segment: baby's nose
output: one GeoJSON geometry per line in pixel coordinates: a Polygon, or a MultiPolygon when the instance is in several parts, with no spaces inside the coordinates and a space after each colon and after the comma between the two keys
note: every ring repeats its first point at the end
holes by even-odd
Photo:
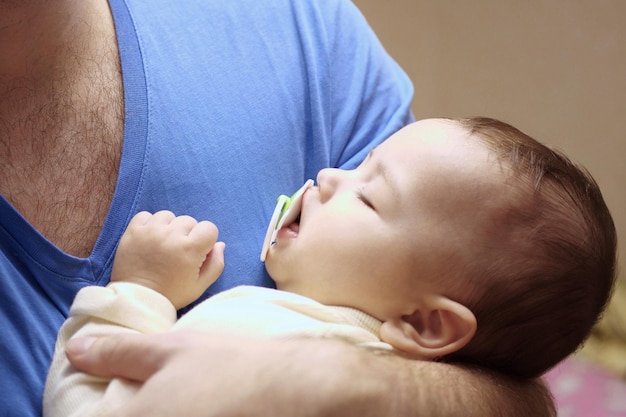
{"type": "Polygon", "coordinates": [[[343,171],[339,169],[335,168],[327,168],[320,170],[317,176],[317,184],[319,189],[320,195],[322,199],[326,199],[330,197],[335,191],[340,184],[343,171]]]}

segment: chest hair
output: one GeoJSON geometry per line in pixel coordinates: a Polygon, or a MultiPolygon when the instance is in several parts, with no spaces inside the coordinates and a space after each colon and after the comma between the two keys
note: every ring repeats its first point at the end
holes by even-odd
{"type": "Polygon", "coordinates": [[[119,62],[116,51],[99,56],[99,60],[91,60],[84,70],[41,85],[35,80],[27,80],[10,86],[0,93],[0,192],[36,229],[62,250],[72,255],[84,257],[90,253],[103,225],[115,188],[120,158],[123,133],[123,95],[119,62]]]}

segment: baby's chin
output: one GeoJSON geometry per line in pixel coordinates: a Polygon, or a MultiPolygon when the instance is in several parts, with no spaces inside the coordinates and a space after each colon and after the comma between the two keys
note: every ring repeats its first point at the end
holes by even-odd
{"type": "Polygon", "coordinates": [[[287,282],[291,282],[298,277],[302,275],[301,270],[302,261],[308,258],[307,253],[302,245],[303,241],[298,239],[299,235],[299,228],[297,224],[293,226],[283,227],[277,234],[275,242],[270,246],[265,259],[265,267],[270,276],[278,285],[287,282]]]}
{"type": "Polygon", "coordinates": [[[274,243],[269,250],[266,256],[265,263],[265,268],[272,279],[278,285],[282,282],[282,278],[285,274],[285,269],[282,264],[281,260],[282,256],[280,249],[276,248],[274,243]]]}

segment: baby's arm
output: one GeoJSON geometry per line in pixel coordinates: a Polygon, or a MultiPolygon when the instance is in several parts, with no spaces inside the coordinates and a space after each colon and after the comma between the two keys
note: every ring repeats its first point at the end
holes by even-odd
{"type": "Polygon", "coordinates": [[[137,214],[131,221],[119,244],[111,276],[111,282],[128,282],[142,285],[158,292],[168,298],[177,309],[184,307],[198,298],[217,278],[221,274],[224,264],[223,252],[225,244],[217,242],[218,230],[213,223],[206,221],[198,222],[190,216],[176,216],[168,211],[161,211],[154,214],[143,212],[137,214]]]}
{"type": "Polygon", "coordinates": [[[118,333],[147,333],[164,332],[170,329],[175,322],[177,309],[195,300],[219,275],[223,268],[223,243],[217,242],[217,228],[210,222],[197,222],[189,216],[176,217],[170,212],[147,213],[143,212],[134,217],[120,242],[114,262],[111,283],[106,287],[91,286],[82,289],[77,295],[70,309],[70,315],[63,325],[57,337],[53,361],[47,379],[44,398],[44,417],[95,416],[119,406],[129,400],[137,391],[139,384],[121,379],[108,380],[91,376],[78,371],[70,365],[65,354],[65,344],[74,337],[111,335],[118,333]]]}

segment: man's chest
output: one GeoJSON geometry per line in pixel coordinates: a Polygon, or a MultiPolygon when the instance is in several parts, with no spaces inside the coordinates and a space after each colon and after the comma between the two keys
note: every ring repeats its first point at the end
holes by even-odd
{"type": "Polygon", "coordinates": [[[0,170],[0,192],[39,232],[65,252],[82,257],[89,255],[104,223],[115,188],[120,159],[123,134],[123,105],[121,80],[113,81],[106,83],[95,83],[89,94],[81,96],[56,96],[36,105],[23,98],[22,111],[0,119],[0,170]]]}
{"type": "Polygon", "coordinates": [[[110,138],[106,141],[99,141],[94,137],[95,146],[88,151],[77,147],[68,147],[65,152],[51,156],[2,167],[3,177],[0,181],[0,191],[15,208],[42,234],[61,249],[71,254],[84,257],[88,256],[98,236],[105,219],[114,192],[119,161],[119,149],[121,142],[117,144],[110,138]]]}

